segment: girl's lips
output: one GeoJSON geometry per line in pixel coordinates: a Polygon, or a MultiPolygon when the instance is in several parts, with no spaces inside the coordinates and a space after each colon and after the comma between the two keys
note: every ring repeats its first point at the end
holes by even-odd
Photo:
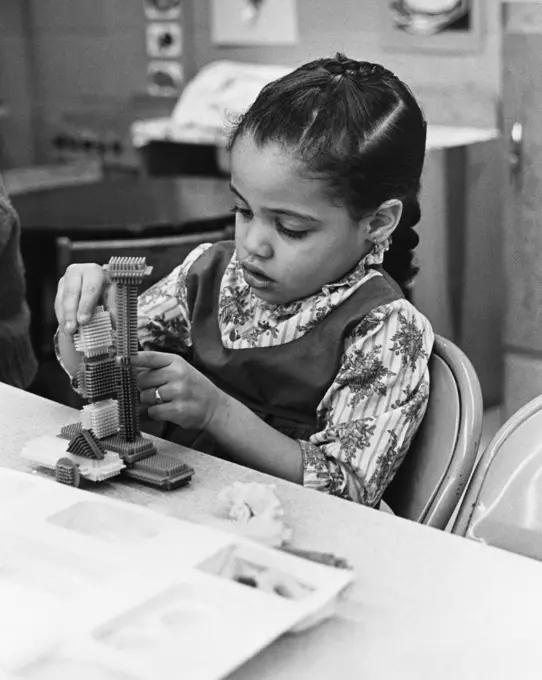
{"type": "Polygon", "coordinates": [[[252,287],[262,289],[267,288],[271,285],[273,281],[260,270],[243,264],[242,267],[244,277],[247,284],[252,287]]]}

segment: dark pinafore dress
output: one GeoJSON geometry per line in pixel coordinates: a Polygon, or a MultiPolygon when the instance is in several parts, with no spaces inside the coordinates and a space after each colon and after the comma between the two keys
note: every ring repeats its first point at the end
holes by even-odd
{"type": "MultiPolygon", "coordinates": [[[[398,285],[383,271],[383,276],[373,277],[311,329],[302,336],[283,345],[232,350],[223,346],[218,320],[219,299],[221,280],[234,252],[234,243],[229,241],[219,243],[206,250],[194,263],[187,276],[188,305],[192,326],[192,349],[188,359],[192,365],[211,380],[219,388],[244,404],[273,428],[294,439],[307,439],[318,430],[316,411],[325,394],[336,378],[341,364],[345,339],[367,314],[378,307],[404,297],[398,285]]],[[[170,425],[164,433],[165,437],[177,443],[208,453],[227,458],[214,441],[205,433],[170,425]]]]}

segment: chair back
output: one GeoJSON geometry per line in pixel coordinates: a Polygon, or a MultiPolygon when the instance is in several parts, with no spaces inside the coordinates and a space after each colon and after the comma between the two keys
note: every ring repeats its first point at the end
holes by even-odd
{"type": "Polygon", "coordinates": [[[68,265],[75,263],[93,262],[101,265],[107,263],[112,256],[140,257],[147,257],[147,264],[153,267],[152,273],[142,281],[141,291],[146,289],[169,273],[177,266],[182,263],[189,253],[201,243],[216,242],[228,238],[229,234],[228,230],[219,230],[207,232],[177,236],[134,239],[92,240],[72,240],[66,237],[57,238],[57,258],[59,278],[63,275],[68,265]]]}
{"type": "Polygon", "coordinates": [[[497,547],[537,559],[542,559],[542,395],[531,401],[510,418],[500,429],[485,449],[477,464],[475,471],[470,481],[452,530],[456,534],[497,547]]]}
{"type": "Polygon", "coordinates": [[[440,529],[446,528],[470,475],[474,465],[481,435],[483,409],[480,383],[471,362],[455,344],[437,335],[429,363],[430,383],[430,395],[426,413],[407,454],[394,479],[386,491],[384,498],[396,515],[440,529]]]}

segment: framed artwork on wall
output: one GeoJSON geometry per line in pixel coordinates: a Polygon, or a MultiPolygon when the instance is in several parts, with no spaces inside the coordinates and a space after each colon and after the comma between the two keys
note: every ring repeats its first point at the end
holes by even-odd
{"type": "Polygon", "coordinates": [[[146,17],[153,20],[174,20],[179,18],[181,13],[181,0],[144,0],[144,6],[146,17]]]}
{"type": "Polygon", "coordinates": [[[475,52],[481,48],[483,35],[483,5],[486,0],[381,0],[381,44],[385,49],[396,51],[461,52],[475,52]]]}

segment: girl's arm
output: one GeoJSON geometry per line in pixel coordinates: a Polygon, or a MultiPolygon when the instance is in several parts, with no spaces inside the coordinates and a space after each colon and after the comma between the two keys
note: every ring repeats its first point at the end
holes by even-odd
{"type": "Polygon", "coordinates": [[[141,394],[141,403],[148,406],[148,415],[156,420],[172,422],[186,428],[206,431],[229,453],[233,461],[268,474],[299,483],[303,482],[303,460],[300,444],[272,428],[241,403],[220,390],[208,379],[178,355],[161,352],[144,351],[132,359],[132,366],[145,370],[137,375],[141,394]]]}
{"type": "Polygon", "coordinates": [[[429,394],[428,360],[432,350],[434,336],[429,322],[408,302],[400,300],[374,310],[356,328],[346,342],[341,368],[330,390],[326,394],[318,409],[321,430],[311,437],[308,442],[300,442],[304,458],[304,485],[370,506],[378,504],[402,461],[425,412],[429,394]]]}
{"type": "Polygon", "coordinates": [[[221,392],[223,396],[222,406],[217,409],[206,429],[211,435],[230,455],[232,461],[270,475],[299,484],[303,484],[303,460],[302,451],[299,443],[274,429],[258,417],[245,405],[221,392]]]}

